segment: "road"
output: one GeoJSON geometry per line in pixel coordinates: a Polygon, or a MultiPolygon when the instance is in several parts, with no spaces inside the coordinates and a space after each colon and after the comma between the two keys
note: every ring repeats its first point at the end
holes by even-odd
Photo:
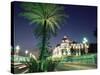
{"type": "MultiPolygon", "coordinates": [[[[97,68],[96,64],[87,64],[77,63],[63,62],[64,63],[60,63],[56,66],[55,71],[63,71],[76,70],[82,70],[95,69],[97,68]]],[[[14,68],[14,72],[17,73],[27,73],[28,69],[26,65],[21,63],[16,63],[18,64],[13,64],[15,65],[14,68]]]]}
{"type": "Polygon", "coordinates": [[[56,67],[56,69],[54,70],[58,71],[62,71],[75,70],[82,70],[95,69],[97,68],[96,64],[88,64],[76,63],[59,63],[56,67]]]}

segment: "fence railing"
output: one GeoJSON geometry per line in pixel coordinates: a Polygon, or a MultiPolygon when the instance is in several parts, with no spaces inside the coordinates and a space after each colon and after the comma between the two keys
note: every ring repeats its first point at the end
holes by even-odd
{"type": "Polygon", "coordinates": [[[80,63],[93,64],[97,64],[97,55],[95,54],[90,54],[88,55],[76,56],[72,56],[63,58],[63,60],[61,61],[68,62],[75,62],[80,63]]]}
{"type": "Polygon", "coordinates": [[[12,55],[11,61],[16,62],[26,62],[26,60],[29,61],[29,57],[20,56],[14,55],[13,57],[12,55]]]}

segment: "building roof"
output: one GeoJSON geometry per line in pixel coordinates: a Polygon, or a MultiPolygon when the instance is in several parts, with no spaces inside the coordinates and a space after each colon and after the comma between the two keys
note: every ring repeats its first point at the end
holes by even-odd
{"type": "Polygon", "coordinates": [[[70,37],[66,36],[64,36],[62,40],[65,40],[63,41],[68,40],[71,42],[73,42],[73,41],[70,37]]]}
{"type": "Polygon", "coordinates": [[[60,46],[60,44],[57,44],[56,47],[60,46]]]}

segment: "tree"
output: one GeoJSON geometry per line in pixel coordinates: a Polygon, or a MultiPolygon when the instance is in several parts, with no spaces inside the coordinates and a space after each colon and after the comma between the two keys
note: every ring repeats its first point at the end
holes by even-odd
{"type": "MultiPolygon", "coordinates": [[[[67,19],[64,19],[68,17],[66,13],[64,13],[64,7],[62,6],[51,4],[34,3],[22,3],[21,6],[23,10],[24,11],[20,14],[30,21],[31,24],[35,25],[34,33],[37,38],[40,39],[42,44],[40,45],[42,45],[41,48],[39,59],[44,62],[45,58],[46,60],[46,55],[44,54],[47,54],[47,50],[46,46],[48,42],[48,41],[52,36],[56,35],[57,30],[60,29],[60,25],[59,24],[63,21],[67,19]]],[[[41,64],[43,64],[43,63],[40,64],[41,66],[42,71],[43,69],[41,64]]]]}

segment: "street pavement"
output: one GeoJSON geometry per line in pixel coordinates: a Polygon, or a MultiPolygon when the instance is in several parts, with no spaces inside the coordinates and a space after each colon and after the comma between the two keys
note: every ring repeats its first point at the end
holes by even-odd
{"type": "Polygon", "coordinates": [[[95,64],[89,64],[77,63],[72,63],[68,62],[70,63],[66,62],[68,63],[60,63],[57,65],[55,70],[58,71],[62,71],[75,70],[82,70],[95,69],[97,68],[97,65],[95,64]]]}

